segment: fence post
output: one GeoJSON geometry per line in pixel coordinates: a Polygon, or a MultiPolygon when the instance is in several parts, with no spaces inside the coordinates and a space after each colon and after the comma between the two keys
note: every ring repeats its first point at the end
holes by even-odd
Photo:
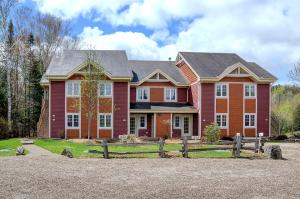
{"type": "Polygon", "coordinates": [[[236,146],[236,157],[240,157],[241,146],[242,136],[241,138],[240,133],[237,133],[236,138],[237,141],[236,146]]]}
{"type": "Polygon", "coordinates": [[[234,140],[233,144],[232,155],[234,157],[236,157],[237,141],[237,136],[234,136],[234,140]]]}
{"type": "Polygon", "coordinates": [[[255,148],[254,152],[257,153],[259,152],[260,138],[261,137],[257,138],[259,137],[256,137],[255,142],[255,148]]]}
{"type": "Polygon", "coordinates": [[[159,154],[160,158],[164,158],[165,157],[164,150],[164,142],[163,138],[160,138],[159,145],[159,154]]]}
{"type": "Polygon", "coordinates": [[[182,150],[183,152],[182,153],[184,158],[188,158],[188,147],[187,138],[185,135],[183,138],[183,146],[182,150]]]}
{"type": "Polygon", "coordinates": [[[107,141],[105,138],[102,143],[103,151],[103,155],[104,159],[109,159],[109,154],[107,141]]]}

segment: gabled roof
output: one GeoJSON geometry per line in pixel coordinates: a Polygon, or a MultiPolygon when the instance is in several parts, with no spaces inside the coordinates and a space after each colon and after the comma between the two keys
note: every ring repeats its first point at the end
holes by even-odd
{"type": "MultiPolygon", "coordinates": [[[[87,55],[87,50],[65,50],[60,56],[53,58],[46,72],[46,76],[68,76],[73,74],[71,73],[77,72],[85,62],[87,55]]],[[[132,75],[128,62],[127,56],[125,51],[121,50],[94,50],[96,59],[100,61],[101,66],[103,67],[105,71],[113,77],[126,77],[130,78],[132,75]]]]}
{"type": "Polygon", "coordinates": [[[200,78],[213,78],[221,76],[228,68],[238,64],[252,72],[257,78],[262,79],[269,79],[276,80],[276,77],[275,77],[260,66],[255,63],[246,61],[240,57],[236,54],[232,53],[212,53],[192,52],[179,52],[179,56],[181,56],[187,63],[197,74],[200,78]]]}
{"type": "Polygon", "coordinates": [[[132,70],[132,77],[133,75],[132,82],[135,83],[139,83],[149,78],[156,73],[161,73],[161,74],[166,76],[166,78],[173,80],[176,84],[187,85],[188,83],[187,79],[186,79],[177,67],[176,68],[175,62],[171,61],[145,61],[133,60],[129,60],[129,64],[132,70]]]}

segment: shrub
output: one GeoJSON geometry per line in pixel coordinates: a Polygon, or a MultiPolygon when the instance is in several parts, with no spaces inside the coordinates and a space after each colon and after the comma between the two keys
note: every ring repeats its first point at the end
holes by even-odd
{"type": "Polygon", "coordinates": [[[288,139],[287,135],[280,135],[275,137],[274,136],[273,140],[280,140],[278,141],[283,140],[284,140],[288,139]]]}
{"type": "Polygon", "coordinates": [[[220,139],[222,140],[231,141],[235,140],[231,137],[225,136],[224,136],[220,139]]]}
{"type": "Polygon", "coordinates": [[[298,131],[299,132],[294,132],[294,137],[296,138],[300,138],[300,132],[298,131]]]}
{"type": "Polygon", "coordinates": [[[218,141],[220,138],[220,128],[215,124],[213,123],[205,127],[204,131],[205,135],[205,138],[206,142],[210,142],[210,143],[218,141]]]}

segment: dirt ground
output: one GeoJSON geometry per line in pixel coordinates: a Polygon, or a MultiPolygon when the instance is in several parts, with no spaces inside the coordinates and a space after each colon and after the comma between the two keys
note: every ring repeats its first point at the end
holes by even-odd
{"type": "Polygon", "coordinates": [[[283,156],[289,160],[277,160],[221,159],[185,159],[181,158],[171,159],[112,159],[108,160],[100,159],[71,159],[57,155],[42,153],[37,155],[18,157],[0,157],[0,198],[119,198],[300,198],[300,144],[280,144],[283,151],[283,156]]]}

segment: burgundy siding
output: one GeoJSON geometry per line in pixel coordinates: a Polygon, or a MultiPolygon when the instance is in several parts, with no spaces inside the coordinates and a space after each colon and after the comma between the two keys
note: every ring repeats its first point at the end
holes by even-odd
{"type": "Polygon", "coordinates": [[[178,102],[187,102],[187,88],[178,88],[177,90],[177,94],[178,102]]]}
{"type": "Polygon", "coordinates": [[[193,114],[193,136],[198,136],[198,112],[197,114],[193,114]]]}
{"type": "Polygon", "coordinates": [[[258,84],[257,87],[257,133],[263,132],[264,134],[264,136],[270,136],[269,133],[269,126],[270,100],[270,85],[268,84],[258,84]]]}
{"type": "Polygon", "coordinates": [[[50,97],[51,103],[50,101],[51,108],[50,112],[51,128],[51,138],[58,138],[62,136],[64,137],[65,123],[65,82],[63,81],[52,81],[51,84],[50,97]],[[59,135],[62,134],[64,135],[59,135]]]}
{"type": "Polygon", "coordinates": [[[114,138],[118,138],[118,136],[123,134],[127,134],[128,128],[128,101],[128,83],[126,82],[114,82],[114,88],[113,95],[114,93],[113,100],[114,104],[113,105],[114,109],[113,120],[113,136],[114,138]]]}
{"type": "Polygon", "coordinates": [[[193,84],[193,86],[192,84],[188,90],[188,102],[192,104],[194,107],[198,109],[198,95],[199,89],[198,84],[193,84]]]}
{"type": "Polygon", "coordinates": [[[202,135],[203,135],[205,127],[211,123],[214,122],[214,101],[215,103],[214,96],[214,84],[212,83],[202,83],[201,86],[201,92],[202,90],[201,97],[202,97],[201,100],[201,129],[202,135]]]}
{"type": "Polygon", "coordinates": [[[173,131],[172,138],[181,138],[181,129],[176,129],[172,128],[174,129],[171,131],[173,131]]]}
{"type": "Polygon", "coordinates": [[[136,88],[135,87],[131,87],[130,90],[130,101],[131,103],[135,103],[136,101],[136,88]]]}

